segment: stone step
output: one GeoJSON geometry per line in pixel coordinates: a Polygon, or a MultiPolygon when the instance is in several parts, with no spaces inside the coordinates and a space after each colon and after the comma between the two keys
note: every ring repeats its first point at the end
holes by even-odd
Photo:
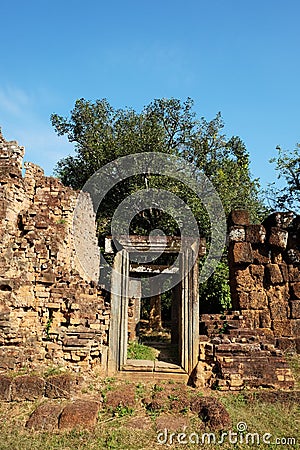
{"type": "Polygon", "coordinates": [[[141,360],[127,359],[126,364],[122,366],[122,370],[126,372],[140,372],[142,373],[149,372],[170,373],[185,374],[185,372],[180,366],[173,363],[168,362],[164,361],[159,361],[141,360]]]}
{"type": "Polygon", "coordinates": [[[122,370],[128,372],[143,372],[141,373],[148,372],[153,372],[154,370],[154,361],[147,360],[143,360],[127,359],[126,363],[127,364],[123,365],[122,370]]]}
{"type": "Polygon", "coordinates": [[[158,372],[144,372],[135,370],[137,371],[122,371],[118,372],[115,376],[116,379],[122,379],[129,380],[137,382],[142,381],[149,381],[153,382],[168,381],[180,382],[185,384],[189,381],[189,376],[186,372],[182,373],[158,372]]]}

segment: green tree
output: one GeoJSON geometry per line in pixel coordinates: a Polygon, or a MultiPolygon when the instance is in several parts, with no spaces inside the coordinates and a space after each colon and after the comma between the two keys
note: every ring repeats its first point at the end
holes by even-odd
{"type": "Polygon", "coordinates": [[[200,287],[200,313],[217,313],[221,311],[226,310],[231,306],[231,301],[229,281],[229,268],[226,259],[222,259],[219,263],[212,277],[211,277],[204,283],[200,287]]]}
{"type": "Polygon", "coordinates": [[[299,211],[300,197],[300,144],[296,144],[295,149],[291,151],[285,151],[279,146],[276,147],[277,152],[277,157],[272,158],[270,162],[275,164],[275,169],[277,172],[277,178],[283,181],[284,185],[285,186],[278,188],[274,182],[269,187],[269,193],[268,197],[273,209],[278,209],[280,210],[285,209],[295,211],[293,212],[299,211]]]}
{"type": "MultiPolygon", "coordinates": [[[[159,99],[155,100],[138,113],[131,109],[114,109],[105,99],[92,102],[83,99],[77,100],[69,118],[65,118],[53,113],[51,117],[52,123],[58,135],[67,135],[70,142],[74,142],[76,155],[65,158],[57,163],[56,173],[64,184],[80,189],[91,175],[105,164],[121,156],[142,152],[161,152],[181,156],[205,173],[211,180],[218,191],[227,214],[233,208],[244,207],[249,209],[254,219],[261,210],[261,204],[258,198],[258,180],[252,180],[249,170],[249,156],[244,144],[238,137],[227,138],[222,132],[224,126],[220,113],[212,120],[208,122],[203,118],[197,119],[193,108],[193,102],[189,97],[185,102],[175,99],[159,99]]],[[[130,181],[119,187],[114,196],[117,202],[139,186],[145,187],[145,177],[138,177],[130,181]]],[[[195,204],[195,198],[180,186],[170,180],[163,180],[153,176],[150,181],[153,188],[163,185],[180,193],[187,200],[193,198],[191,204],[195,204]]],[[[199,211],[194,207],[197,216],[203,215],[203,208],[198,204],[199,211]]],[[[105,210],[110,214],[114,204],[105,210]]]]}
{"type": "MultiPolygon", "coordinates": [[[[60,160],[56,167],[56,173],[63,183],[79,190],[91,175],[104,165],[116,158],[134,153],[147,152],[161,152],[182,157],[211,179],[221,198],[226,214],[233,208],[249,208],[253,220],[258,218],[263,209],[258,197],[259,182],[251,178],[249,167],[249,155],[241,139],[237,137],[226,138],[223,132],[224,125],[220,112],[209,122],[204,117],[198,118],[193,110],[193,101],[189,98],[183,102],[177,99],[155,99],[139,113],[130,108],[115,109],[104,99],[93,102],[82,99],[77,100],[69,118],[53,114],[50,118],[58,135],[66,135],[70,142],[74,142],[76,154],[60,160]]],[[[190,207],[197,221],[201,232],[209,242],[210,234],[210,225],[206,211],[197,196],[182,183],[175,181],[170,177],[162,177],[155,175],[142,174],[126,180],[114,187],[103,203],[98,215],[100,242],[102,237],[110,233],[110,221],[115,210],[122,200],[138,189],[145,188],[145,184],[154,188],[163,188],[176,194],[190,207]]],[[[147,234],[153,228],[161,228],[169,235],[178,234],[179,230],[175,221],[169,215],[158,210],[153,209],[148,211],[142,211],[131,223],[131,233],[147,234]]],[[[216,276],[219,292],[220,280],[223,276],[225,299],[227,290],[227,273],[221,268],[216,276]]],[[[212,279],[208,285],[209,290],[213,284],[212,279]]],[[[219,304],[225,304],[222,299],[219,304]]]]}

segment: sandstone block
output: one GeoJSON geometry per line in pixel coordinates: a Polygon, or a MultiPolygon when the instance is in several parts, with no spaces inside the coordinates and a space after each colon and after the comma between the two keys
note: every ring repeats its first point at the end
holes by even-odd
{"type": "Polygon", "coordinates": [[[287,248],[289,249],[298,248],[299,246],[299,233],[298,233],[294,231],[290,231],[288,237],[287,248]]]}
{"type": "Polygon", "coordinates": [[[286,263],[284,262],[278,264],[282,275],[283,281],[284,283],[288,283],[289,279],[288,267],[286,263]]]}
{"type": "Polygon", "coordinates": [[[272,328],[276,337],[287,337],[292,336],[292,330],[291,321],[287,319],[283,320],[273,319],[272,322],[272,328]]]}
{"type": "Polygon", "coordinates": [[[60,309],[61,305],[61,303],[55,302],[46,302],[45,305],[46,308],[53,309],[60,309]]]}
{"type": "Polygon", "coordinates": [[[289,294],[288,285],[287,285],[281,284],[283,285],[271,285],[266,292],[267,294],[269,303],[283,303],[287,304],[287,302],[289,299],[289,294]]]}
{"type": "Polygon", "coordinates": [[[234,272],[235,284],[239,291],[247,292],[251,290],[253,286],[253,279],[250,272],[249,267],[248,265],[246,268],[242,268],[237,270],[234,272]]]}
{"type": "Polygon", "coordinates": [[[288,232],[285,230],[276,227],[272,227],[270,231],[269,240],[268,238],[269,245],[274,247],[278,249],[285,250],[287,245],[288,236],[288,232]]]}
{"type": "Polygon", "coordinates": [[[249,267],[250,273],[253,279],[255,286],[263,284],[264,276],[265,272],[265,268],[263,265],[251,264],[249,267]]]}
{"type": "Polygon", "coordinates": [[[92,428],[96,425],[98,414],[100,408],[100,404],[96,401],[82,400],[76,400],[65,407],[60,417],[59,422],[59,429],[63,430],[68,429],[81,428],[88,429],[92,428]]]}
{"type": "Polygon", "coordinates": [[[12,378],[8,377],[4,375],[0,375],[0,400],[6,401],[10,401],[11,394],[11,390],[12,378]]]}
{"type": "Polygon", "coordinates": [[[245,241],[245,228],[242,226],[234,226],[230,227],[228,236],[229,242],[240,242],[245,241]]]}
{"type": "Polygon", "coordinates": [[[283,320],[285,321],[288,317],[289,316],[287,302],[274,301],[270,301],[269,306],[270,313],[272,320],[283,320]]]}
{"type": "Polygon", "coordinates": [[[275,371],[277,378],[279,382],[294,382],[294,379],[292,374],[290,368],[286,367],[287,368],[276,368],[276,371],[275,371]]]}
{"type": "Polygon", "coordinates": [[[232,301],[235,309],[242,310],[246,309],[250,309],[249,302],[249,292],[243,292],[236,291],[232,297],[232,301]]]}
{"type": "Polygon", "coordinates": [[[268,302],[266,294],[264,291],[257,291],[253,289],[249,294],[249,299],[248,308],[251,309],[258,310],[267,308],[268,304],[268,302]]]}
{"type": "MultiPolygon", "coordinates": [[[[162,431],[163,433],[165,429],[172,431],[179,431],[186,428],[189,424],[189,420],[186,417],[174,416],[162,413],[156,420],[156,427],[157,431],[162,431]]],[[[152,425],[148,418],[138,419],[133,417],[127,424],[129,423],[130,428],[136,428],[142,430],[151,429],[152,425]]]]}
{"type": "Polygon", "coordinates": [[[276,264],[280,264],[284,262],[283,256],[282,249],[279,249],[275,247],[272,247],[271,254],[271,263],[276,264]]]}
{"type": "Polygon", "coordinates": [[[56,277],[54,273],[52,272],[42,272],[41,276],[37,279],[37,283],[38,282],[46,284],[51,284],[55,283],[56,279],[56,277]]]}
{"type": "Polygon", "coordinates": [[[232,260],[234,264],[251,264],[253,261],[253,256],[252,251],[251,244],[247,242],[237,242],[233,244],[231,251],[232,256],[232,260]]]}
{"type": "Polygon", "coordinates": [[[54,404],[50,404],[46,403],[41,405],[32,413],[25,426],[30,429],[37,431],[54,431],[58,429],[58,420],[63,408],[61,405],[54,404]]]}
{"type": "Polygon", "coordinates": [[[292,351],[296,350],[296,344],[294,338],[286,337],[279,337],[276,341],[276,347],[283,351],[292,351]]]}
{"type": "Polygon", "coordinates": [[[250,221],[249,216],[249,211],[245,210],[233,210],[230,214],[229,219],[229,223],[233,225],[249,225],[250,221]]]}
{"type": "Polygon", "coordinates": [[[293,336],[296,338],[299,338],[300,336],[300,319],[291,319],[290,322],[291,329],[292,335],[293,336]]]}
{"type": "Polygon", "coordinates": [[[193,412],[198,413],[199,418],[201,418],[204,422],[208,424],[211,429],[215,430],[228,429],[231,425],[231,420],[229,415],[223,404],[215,398],[211,397],[196,397],[191,401],[191,405],[190,407],[193,412]]]}
{"type": "Polygon", "coordinates": [[[289,281],[294,282],[300,282],[300,271],[299,266],[288,265],[288,269],[289,281]]]}
{"type": "Polygon", "coordinates": [[[252,329],[254,329],[259,328],[260,324],[260,311],[256,310],[252,310],[248,309],[250,310],[243,310],[242,312],[245,322],[246,327],[252,329]]]}
{"type": "Polygon", "coordinates": [[[14,379],[12,385],[12,392],[11,396],[13,401],[20,401],[27,400],[31,401],[39,398],[44,395],[45,383],[44,379],[37,376],[30,376],[24,375],[26,376],[19,376],[14,379]]]}
{"type": "Polygon", "coordinates": [[[288,249],[287,252],[286,259],[289,265],[290,264],[300,264],[300,251],[297,249],[288,249]]]}
{"type": "Polygon", "coordinates": [[[46,221],[42,220],[37,220],[35,223],[35,228],[40,229],[47,229],[49,225],[50,224],[46,221]]]}
{"type": "Polygon", "coordinates": [[[106,399],[106,405],[111,408],[115,409],[119,406],[134,407],[136,406],[136,394],[135,389],[131,386],[124,386],[126,387],[121,387],[116,391],[111,391],[107,392],[106,399]]]}
{"type": "Polygon", "coordinates": [[[287,229],[292,223],[294,218],[294,214],[291,212],[275,212],[270,215],[265,219],[263,223],[266,228],[277,227],[284,229],[287,229]]]}
{"type": "Polygon", "coordinates": [[[295,299],[300,299],[300,282],[290,283],[291,296],[295,299]]]}
{"type": "Polygon", "coordinates": [[[260,244],[251,244],[252,247],[253,261],[256,264],[267,264],[271,262],[271,252],[267,247],[267,246],[260,244]]]}
{"type": "Polygon", "coordinates": [[[246,241],[255,244],[263,244],[265,241],[266,235],[266,231],[263,225],[248,225],[246,228],[246,241]]]}
{"type": "Polygon", "coordinates": [[[300,319],[300,300],[290,300],[290,304],[291,318],[294,319],[300,319]]]}
{"type": "Polygon", "coordinates": [[[270,311],[267,309],[265,309],[259,312],[260,327],[263,328],[271,328],[271,320],[270,311]]]}
{"type": "Polygon", "coordinates": [[[13,353],[9,351],[8,352],[4,351],[5,352],[1,352],[0,361],[0,368],[3,369],[15,369],[16,365],[18,361],[18,357],[19,355],[13,352],[13,353]]]}
{"type": "Polygon", "coordinates": [[[64,374],[60,375],[56,375],[47,377],[46,381],[45,390],[45,396],[51,398],[69,398],[70,396],[71,391],[72,377],[68,374],[64,374]]]}
{"type": "Polygon", "coordinates": [[[86,347],[89,343],[89,339],[81,339],[74,337],[72,338],[65,338],[63,341],[63,345],[66,347],[86,347]]]}
{"type": "Polygon", "coordinates": [[[279,284],[283,283],[283,278],[282,273],[278,264],[268,264],[266,267],[266,271],[267,279],[270,284],[279,284]]]}

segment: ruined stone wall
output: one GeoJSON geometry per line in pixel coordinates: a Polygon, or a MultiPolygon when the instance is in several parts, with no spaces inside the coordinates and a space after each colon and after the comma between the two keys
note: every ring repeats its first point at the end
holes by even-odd
{"type": "Polygon", "coordinates": [[[99,251],[97,245],[94,213],[92,203],[86,195],[81,198],[78,206],[79,193],[62,185],[56,178],[44,176],[43,170],[31,163],[25,164],[26,174],[22,176],[24,149],[15,142],[7,142],[0,134],[0,346],[0,369],[13,369],[22,367],[35,368],[61,366],[77,371],[83,368],[99,367],[105,370],[109,322],[109,309],[102,292],[98,285],[99,271],[99,251]],[[77,233],[73,229],[74,210],[77,218],[77,233]]]}
{"type": "Polygon", "coordinates": [[[260,225],[253,225],[249,223],[249,214],[245,211],[233,211],[229,220],[229,249],[230,277],[233,309],[241,311],[248,328],[265,330],[265,334],[275,338],[277,346],[282,349],[297,349],[300,353],[300,216],[294,217],[293,213],[275,213],[271,215],[260,225]]]}
{"type": "MultiPolygon", "coordinates": [[[[76,371],[97,369],[105,375],[107,366],[108,337],[110,322],[110,306],[99,284],[99,250],[97,245],[95,219],[92,202],[87,194],[80,194],[64,186],[55,178],[45,176],[43,170],[28,162],[22,175],[24,151],[16,142],[6,142],[0,133],[0,370],[27,368],[40,371],[49,367],[63,367],[76,371]]],[[[233,310],[227,315],[202,315],[200,325],[199,378],[204,386],[211,386],[214,382],[221,389],[241,390],[245,387],[267,386],[289,388],[294,384],[290,371],[280,349],[300,349],[300,217],[282,213],[272,214],[262,225],[251,225],[247,211],[234,211],[229,218],[229,252],[230,276],[233,310]]],[[[135,331],[136,319],[133,302],[129,301],[129,331],[135,331]]],[[[140,298],[140,293],[136,292],[132,297],[140,298]]]]}

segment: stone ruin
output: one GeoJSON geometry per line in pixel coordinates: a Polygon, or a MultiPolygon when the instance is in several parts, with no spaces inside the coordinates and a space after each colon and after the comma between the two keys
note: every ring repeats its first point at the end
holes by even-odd
{"type": "Polygon", "coordinates": [[[258,386],[287,388],[293,386],[293,379],[281,351],[300,352],[300,236],[299,232],[300,216],[294,217],[293,213],[273,213],[261,224],[250,224],[248,211],[232,211],[228,221],[228,251],[232,305],[232,311],[224,315],[202,314],[200,324],[200,364],[207,376],[211,376],[211,371],[217,372],[216,382],[220,389],[239,390],[245,386],[260,387],[258,386]]]}
{"type": "MultiPolygon", "coordinates": [[[[95,366],[104,367],[107,356],[107,346],[110,310],[104,294],[98,285],[86,277],[75,254],[75,238],[72,225],[74,210],[79,193],[65,187],[54,177],[45,177],[42,169],[32,163],[25,163],[25,174],[22,176],[24,149],[15,142],[7,142],[0,136],[0,234],[1,238],[0,253],[0,369],[18,369],[25,367],[35,370],[48,366],[66,367],[72,370],[91,369],[95,366]]],[[[91,260],[95,262],[95,279],[99,264],[99,253],[97,244],[95,218],[92,205],[89,199],[82,203],[82,240],[86,244],[91,260]]]]}
{"type": "MultiPolygon", "coordinates": [[[[0,369],[2,374],[24,368],[41,372],[48,368],[58,367],[77,373],[92,373],[96,371],[106,377],[108,370],[110,330],[111,321],[110,296],[97,282],[99,274],[99,249],[97,244],[95,218],[92,202],[87,195],[75,210],[79,218],[81,238],[86,250],[88,271],[83,270],[75,252],[78,243],[73,227],[74,212],[80,193],[64,186],[55,178],[45,176],[42,169],[31,163],[25,163],[25,172],[23,176],[24,149],[14,141],[8,143],[0,134],[0,344],[0,369]]],[[[199,344],[199,354],[197,366],[185,377],[196,386],[216,387],[223,390],[240,390],[247,386],[253,387],[266,386],[286,389],[293,387],[294,382],[283,352],[287,350],[300,352],[300,218],[288,213],[276,213],[267,218],[262,225],[250,225],[247,211],[233,211],[229,220],[228,248],[233,309],[225,314],[201,314],[198,335],[193,337],[199,344]]],[[[142,378],[144,374],[135,368],[135,375],[142,378]]]]}
{"type": "Polygon", "coordinates": [[[275,341],[277,347],[284,350],[297,350],[300,354],[300,250],[300,217],[294,217],[293,213],[273,213],[260,225],[250,225],[248,213],[244,211],[231,213],[231,221],[232,225],[229,230],[229,238],[231,242],[229,248],[230,273],[233,308],[240,311],[249,327],[263,331],[268,336],[275,341]]]}

